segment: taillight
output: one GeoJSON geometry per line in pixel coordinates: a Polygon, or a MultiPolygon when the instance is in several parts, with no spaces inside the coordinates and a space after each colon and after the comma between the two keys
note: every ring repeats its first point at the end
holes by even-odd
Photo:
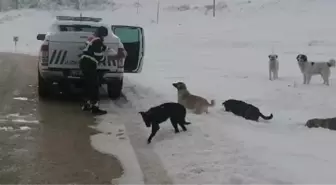
{"type": "Polygon", "coordinates": [[[124,68],[124,63],[125,59],[120,59],[116,62],[118,62],[118,68],[124,68]]]}
{"type": "Polygon", "coordinates": [[[41,61],[41,65],[46,66],[48,65],[49,57],[49,43],[46,43],[42,45],[40,50],[41,52],[41,58],[42,56],[41,61]]]}

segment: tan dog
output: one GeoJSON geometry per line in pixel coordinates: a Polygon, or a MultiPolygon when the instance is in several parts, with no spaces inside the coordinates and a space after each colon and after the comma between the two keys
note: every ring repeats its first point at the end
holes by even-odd
{"type": "Polygon", "coordinates": [[[178,103],[179,103],[185,106],[185,108],[189,109],[194,111],[195,114],[209,113],[208,111],[208,107],[212,107],[215,106],[215,101],[213,100],[212,99],[210,104],[206,99],[205,99],[199,96],[194,95],[192,94],[188,91],[186,86],[185,83],[181,82],[171,84],[178,90],[178,103]]]}

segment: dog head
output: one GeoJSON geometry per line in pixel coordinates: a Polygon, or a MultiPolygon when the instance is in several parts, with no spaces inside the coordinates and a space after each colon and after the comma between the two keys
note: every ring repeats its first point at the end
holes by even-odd
{"type": "Polygon", "coordinates": [[[329,65],[327,66],[331,67],[335,67],[336,65],[336,60],[334,59],[330,59],[328,62],[329,65]]]}
{"type": "Polygon", "coordinates": [[[230,102],[226,101],[221,104],[224,106],[226,112],[227,111],[228,112],[229,110],[230,112],[229,103],[230,102]]]}
{"type": "Polygon", "coordinates": [[[309,128],[317,128],[321,126],[320,123],[322,122],[317,119],[311,119],[310,121],[309,119],[305,125],[306,126],[309,128]]]}
{"type": "Polygon", "coordinates": [[[307,62],[308,61],[307,56],[303,54],[299,54],[296,58],[297,61],[300,62],[307,62]]]}
{"type": "Polygon", "coordinates": [[[178,90],[187,90],[186,84],[182,82],[178,82],[171,84],[178,90]]]}
{"type": "Polygon", "coordinates": [[[142,116],[142,118],[146,125],[146,127],[150,127],[151,126],[150,113],[151,112],[145,112],[142,111],[138,113],[142,116]]]}
{"type": "Polygon", "coordinates": [[[274,54],[272,54],[268,56],[269,60],[273,61],[278,59],[278,55],[274,54]]]}

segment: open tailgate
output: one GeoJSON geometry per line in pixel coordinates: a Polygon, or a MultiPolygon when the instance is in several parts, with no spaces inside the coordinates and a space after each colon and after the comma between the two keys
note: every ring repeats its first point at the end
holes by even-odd
{"type": "MultiPolygon", "coordinates": [[[[88,37],[92,35],[92,33],[80,32],[64,32],[55,36],[50,36],[49,49],[49,62],[48,67],[50,68],[79,69],[79,64],[80,56],[85,46],[85,43],[88,37]]],[[[104,70],[117,71],[118,67],[118,63],[111,60],[108,60],[99,64],[98,69],[104,70]]],[[[118,48],[118,43],[104,43],[110,48],[118,48]]],[[[106,54],[107,56],[107,51],[106,54]]]]}

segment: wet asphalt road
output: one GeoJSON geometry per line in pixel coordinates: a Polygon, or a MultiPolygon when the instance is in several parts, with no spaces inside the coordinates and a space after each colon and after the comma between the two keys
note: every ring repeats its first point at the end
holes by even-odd
{"type": "Polygon", "coordinates": [[[70,98],[59,97],[55,97],[51,100],[39,100],[36,90],[37,78],[37,58],[25,55],[0,53],[0,184],[26,184],[43,183],[64,184],[73,183],[80,184],[109,184],[113,178],[120,177],[122,172],[121,163],[112,156],[102,154],[96,151],[91,147],[89,137],[96,132],[87,126],[94,124],[94,119],[90,114],[86,114],[81,111],[79,107],[79,102],[74,101],[70,98]]]}

